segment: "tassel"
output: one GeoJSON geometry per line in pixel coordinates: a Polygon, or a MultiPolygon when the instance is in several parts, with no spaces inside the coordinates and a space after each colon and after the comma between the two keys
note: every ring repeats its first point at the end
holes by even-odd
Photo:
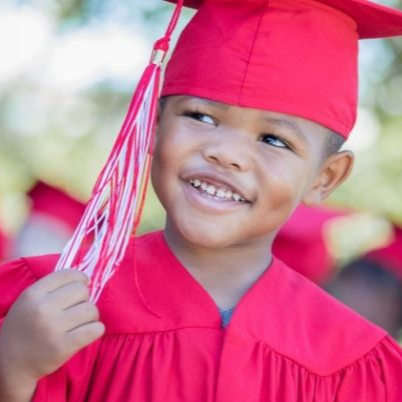
{"type": "Polygon", "coordinates": [[[97,180],[82,218],[72,237],[61,254],[55,270],[70,268],[81,270],[91,278],[90,288],[92,301],[97,302],[105,285],[115,272],[124,256],[131,237],[135,235],[139,224],[144,204],[150,170],[155,132],[156,115],[160,88],[161,66],[168,51],[171,36],[177,24],[183,4],[183,0],[179,0],[164,37],[155,43],[151,61],[140,80],[129,107],[128,113],[108,159],[97,180]]]}

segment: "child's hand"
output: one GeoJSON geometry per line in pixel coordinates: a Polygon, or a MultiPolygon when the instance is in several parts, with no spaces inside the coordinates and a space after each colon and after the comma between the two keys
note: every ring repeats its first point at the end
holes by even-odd
{"type": "Polygon", "coordinates": [[[97,307],[89,302],[88,277],[81,272],[74,270],[63,270],[51,274],[40,280],[23,292],[14,304],[8,314],[0,332],[0,374],[10,379],[18,377],[20,382],[28,383],[35,383],[42,377],[51,373],[57,369],[73,355],[84,347],[90,344],[103,335],[105,326],[99,321],[99,313],[97,307]]]}

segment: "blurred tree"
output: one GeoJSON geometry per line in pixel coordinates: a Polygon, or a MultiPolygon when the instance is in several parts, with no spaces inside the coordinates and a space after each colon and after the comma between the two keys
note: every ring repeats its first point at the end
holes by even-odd
{"type": "MultiPolygon", "coordinates": [[[[12,229],[17,227],[24,215],[25,207],[23,194],[37,177],[50,183],[60,185],[85,200],[118,132],[142,64],[146,62],[153,41],[161,35],[171,13],[171,6],[159,0],[5,0],[6,5],[17,10],[25,11],[28,17],[35,17],[41,27],[49,26],[39,42],[43,45],[31,62],[0,79],[0,218],[12,229]],[[145,61],[140,63],[130,78],[116,79],[108,71],[102,79],[74,88],[65,77],[67,84],[62,84],[52,76],[49,64],[54,63],[55,55],[64,50],[66,54],[58,66],[71,61],[70,70],[64,73],[73,75],[88,70],[88,50],[72,53],[73,39],[84,44],[89,38],[102,50],[103,38],[113,39],[111,47],[104,47],[104,52],[112,52],[103,59],[117,59],[114,50],[125,40],[145,43],[141,56],[145,61]],[[122,36],[114,37],[115,32],[121,34],[121,29],[125,30],[122,36]]],[[[331,198],[329,203],[376,212],[402,224],[402,209],[399,204],[402,197],[402,38],[380,41],[363,41],[362,46],[361,86],[362,104],[374,124],[363,115],[366,125],[355,135],[364,136],[378,122],[378,138],[362,147],[356,148],[357,160],[355,171],[349,181],[331,198]]],[[[162,217],[155,198],[150,198],[145,215],[146,228],[161,224],[162,217]]],[[[18,46],[23,47],[30,35],[25,24],[22,40],[18,41],[15,31],[7,43],[14,43],[14,53],[18,54],[18,46]]],[[[136,57],[130,51],[126,51],[116,66],[125,64],[136,57]]],[[[402,0],[382,0],[402,10],[402,0]]],[[[179,27],[183,27],[193,13],[186,11],[179,27]]],[[[3,5],[0,14],[5,12],[3,5]]]]}

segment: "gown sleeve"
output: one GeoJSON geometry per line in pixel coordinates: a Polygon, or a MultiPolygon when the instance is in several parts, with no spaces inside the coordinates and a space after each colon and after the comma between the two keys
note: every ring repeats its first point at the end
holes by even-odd
{"type": "Polygon", "coordinates": [[[337,394],[336,402],[402,402],[402,349],[388,334],[374,349],[361,359],[350,366],[341,374],[342,378],[337,394]]]}
{"type": "Polygon", "coordinates": [[[29,268],[24,259],[20,259],[0,265],[0,318],[3,320],[13,304],[25,289],[37,281],[37,278],[29,268]]]}
{"type": "MultiPolygon", "coordinates": [[[[50,266],[48,272],[42,272],[38,275],[33,271],[25,259],[19,259],[14,261],[0,265],[0,330],[9,310],[24,290],[36,282],[43,274],[52,272],[50,266]]],[[[66,400],[64,369],[60,369],[51,375],[39,381],[35,394],[31,402],[65,402],[66,400]]]]}

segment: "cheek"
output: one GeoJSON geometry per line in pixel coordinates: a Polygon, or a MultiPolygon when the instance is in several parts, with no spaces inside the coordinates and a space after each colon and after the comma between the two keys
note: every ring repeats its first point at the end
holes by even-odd
{"type": "Polygon", "coordinates": [[[176,127],[172,124],[168,124],[158,131],[153,154],[153,160],[151,174],[151,178],[153,186],[158,197],[166,209],[166,203],[172,202],[176,192],[177,180],[180,173],[180,169],[183,164],[188,159],[190,152],[189,148],[184,140],[179,127],[176,127]]]}
{"type": "Polygon", "coordinates": [[[167,165],[171,165],[178,162],[186,155],[191,144],[189,144],[189,140],[191,140],[191,136],[182,128],[180,124],[174,124],[169,122],[164,125],[163,120],[157,133],[154,151],[154,159],[157,159],[157,164],[167,165]]]}
{"type": "Polygon", "coordinates": [[[175,160],[174,156],[175,154],[174,150],[180,153],[180,148],[177,146],[178,144],[175,133],[175,128],[170,124],[163,125],[163,122],[161,126],[158,130],[155,143],[153,155],[153,171],[159,170],[159,173],[163,173],[165,169],[170,167],[174,164],[175,160]]]}
{"type": "Polygon", "coordinates": [[[279,204],[298,203],[307,187],[310,175],[310,172],[306,165],[302,160],[298,159],[294,156],[284,158],[272,158],[267,162],[265,162],[259,170],[258,182],[263,183],[262,188],[263,192],[270,203],[277,205],[279,204]]]}
{"type": "Polygon", "coordinates": [[[163,146],[162,141],[158,141],[155,145],[153,156],[152,166],[151,171],[151,178],[152,184],[156,194],[163,205],[165,204],[165,200],[168,195],[167,189],[170,187],[168,181],[169,177],[167,173],[172,169],[171,163],[167,157],[169,153],[167,151],[163,146]]]}
{"type": "Polygon", "coordinates": [[[163,205],[164,193],[164,184],[166,180],[165,174],[170,161],[165,157],[168,155],[167,143],[164,137],[164,134],[160,129],[157,134],[156,141],[154,147],[152,164],[151,173],[151,179],[153,187],[159,199],[163,205]]]}
{"type": "Polygon", "coordinates": [[[275,230],[283,225],[287,220],[301,201],[306,190],[309,176],[303,163],[299,161],[272,161],[271,159],[270,163],[266,163],[263,169],[258,170],[259,195],[256,206],[259,211],[258,215],[264,225],[268,225],[271,231],[275,230]]]}

